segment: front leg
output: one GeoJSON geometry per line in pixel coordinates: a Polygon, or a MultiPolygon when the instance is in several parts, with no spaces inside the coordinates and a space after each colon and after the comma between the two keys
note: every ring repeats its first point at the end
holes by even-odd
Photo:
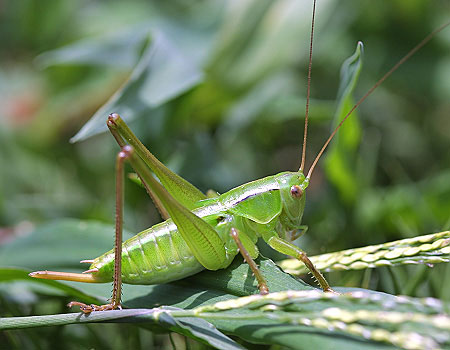
{"type": "Polygon", "coordinates": [[[279,252],[296,258],[304,263],[316,279],[318,283],[324,292],[329,292],[336,293],[330,286],[326,280],[317,268],[313,264],[307,256],[305,252],[300,249],[293,244],[277,236],[272,236],[265,241],[275,250],[279,252]]]}

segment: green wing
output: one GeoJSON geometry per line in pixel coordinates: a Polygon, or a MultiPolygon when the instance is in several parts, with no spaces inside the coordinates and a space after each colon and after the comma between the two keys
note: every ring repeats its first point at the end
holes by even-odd
{"type": "Polygon", "coordinates": [[[152,175],[149,169],[138,159],[132,159],[138,156],[134,153],[131,160],[136,167],[135,169],[139,175],[146,179],[147,184],[153,193],[164,207],[176,225],[180,233],[196,258],[206,269],[215,270],[225,267],[227,262],[224,244],[213,227],[197,216],[188,209],[171,195],[152,175]]]}

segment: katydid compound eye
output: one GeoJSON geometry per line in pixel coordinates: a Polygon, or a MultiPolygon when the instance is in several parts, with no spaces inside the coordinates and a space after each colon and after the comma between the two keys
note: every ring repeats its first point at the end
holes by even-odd
{"type": "Polygon", "coordinates": [[[292,196],[296,198],[300,198],[303,194],[303,191],[300,186],[296,185],[293,185],[290,190],[292,196]]]}

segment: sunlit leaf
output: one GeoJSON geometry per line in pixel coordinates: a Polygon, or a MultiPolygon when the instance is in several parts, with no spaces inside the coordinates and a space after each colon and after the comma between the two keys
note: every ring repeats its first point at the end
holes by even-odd
{"type": "Polygon", "coordinates": [[[184,92],[201,81],[203,74],[192,62],[173,46],[169,38],[162,32],[154,30],[151,35],[151,40],[133,71],[127,83],[106,102],[71,140],[71,142],[77,142],[100,132],[106,131],[106,118],[111,113],[120,113],[125,121],[129,122],[143,113],[151,113],[151,110],[184,92]]]}

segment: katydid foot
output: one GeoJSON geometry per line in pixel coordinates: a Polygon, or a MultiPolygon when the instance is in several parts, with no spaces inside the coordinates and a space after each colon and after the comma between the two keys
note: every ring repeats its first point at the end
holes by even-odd
{"type": "Polygon", "coordinates": [[[341,295],[341,293],[337,292],[330,288],[329,288],[325,290],[323,290],[323,292],[330,293],[336,295],[341,295]]]}
{"type": "MultiPolygon", "coordinates": [[[[117,155],[116,162],[116,204],[115,227],[115,242],[114,251],[115,255],[114,264],[113,292],[110,304],[98,305],[93,304],[89,305],[79,302],[73,301],[68,304],[68,307],[76,306],[80,307],[80,310],[86,314],[88,314],[94,311],[104,311],[117,309],[121,309],[121,304],[120,304],[122,288],[122,276],[121,272],[122,250],[123,213],[124,166],[124,162],[130,158],[135,150],[129,145],[124,145],[121,150],[117,155]]],[[[98,269],[92,269],[84,272],[87,273],[92,272],[98,269]]]]}
{"type": "Polygon", "coordinates": [[[108,304],[100,305],[90,304],[90,305],[75,301],[70,302],[66,305],[70,308],[73,306],[78,306],[83,313],[88,314],[95,311],[106,311],[118,309],[120,310],[122,309],[121,305],[116,303],[112,302],[108,304]]]}

